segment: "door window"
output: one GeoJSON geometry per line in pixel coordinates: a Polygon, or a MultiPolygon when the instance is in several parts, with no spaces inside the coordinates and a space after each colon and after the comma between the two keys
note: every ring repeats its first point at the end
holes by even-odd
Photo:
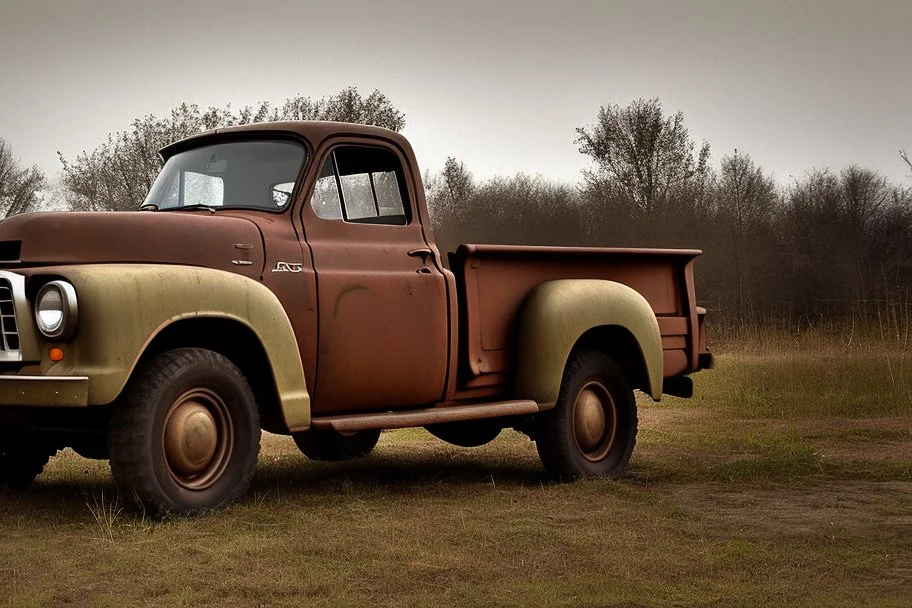
{"type": "Polygon", "coordinates": [[[326,160],[316,182],[311,201],[311,205],[318,217],[330,220],[342,220],[347,222],[398,225],[406,225],[408,221],[408,202],[404,195],[405,189],[404,174],[398,157],[391,150],[362,146],[348,146],[335,149],[326,160]]]}

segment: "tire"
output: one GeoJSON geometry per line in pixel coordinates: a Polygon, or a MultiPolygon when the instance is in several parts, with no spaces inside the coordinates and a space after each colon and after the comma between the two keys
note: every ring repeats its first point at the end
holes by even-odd
{"type": "Polygon", "coordinates": [[[623,473],[628,463],[635,445],[637,430],[637,412],[633,392],[619,367],[611,357],[599,351],[586,350],[573,353],[565,369],[557,403],[553,409],[539,415],[536,445],[542,462],[550,477],[564,481],[594,477],[617,477],[623,473]]]}
{"type": "Polygon", "coordinates": [[[499,435],[502,429],[501,425],[490,420],[471,421],[444,423],[426,426],[426,430],[439,439],[451,444],[461,447],[479,447],[491,442],[499,435]]]}
{"type": "Polygon", "coordinates": [[[310,459],[321,461],[339,461],[350,460],[364,457],[370,454],[378,442],[381,431],[377,429],[353,432],[344,434],[329,430],[322,430],[312,429],[307,431],[292,434],[294,440],[301,452],[310,459]]]}
{"type": "Polygon", "coordinates": [[[113,411],[108,430],[108,446],[113,476],[122,494],[153,514],[191,514],[230,504],[246,491],[254,474],[260,443],[259,415],[251,388],[241,371],[226,357],[211,351],[192,348],[182,348],[165,352],[155,357],[135,376],[127,390],[125,400],[113,411]]]}
{"type": "Polygon", "coordinates": [[[11,446],[7,447],[0,447],[0,489],[19,491],[27,489],[38,475],[42,472],[51,455],[50,451],[40,446],[11,446]]]}

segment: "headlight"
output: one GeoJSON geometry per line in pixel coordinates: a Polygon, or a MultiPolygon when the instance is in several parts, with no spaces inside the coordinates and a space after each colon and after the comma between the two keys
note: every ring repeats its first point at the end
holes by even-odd
{"type": "Polygon", "coordinates": [[[75,331],[77,319],[77,302],[75,289],[67,282],[58,280],[49,282],[40,289],[35,301],[35,313],[36,323],[41,333],[47,338],[60,341],[67,340],[75,331]]]}

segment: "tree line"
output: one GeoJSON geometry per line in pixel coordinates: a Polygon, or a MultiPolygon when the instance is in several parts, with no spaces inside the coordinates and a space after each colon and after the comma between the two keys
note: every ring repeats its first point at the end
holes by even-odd
{"type": "Polygon", "coordinates": [[[11,147],[0,137],[0,217],[6,217],[34,210],[40,202],[40,191],[46,184],[45,176],[36,166],[28,167],[24,166],[19,159],[15,157],[11,147]]]}
{"type": "MultiPolygon", "coordinates": [[[[894,184],[872,170],[854,165],[840,170],[816,169],[782,187],[743,150],[730,151],[713,166],[708,142],[696,143],[688,133],[682,112],[666,115],[658,99],[638,99],[626,106],[610,104],[599,108],[593,124],[577,128],[575,141],[581,154],[593,162],[577,183],[559,183],[523,173],[478,181],[464,164],[451,156],[440,171],[424,173],[430,211],[441,251],[452,251],[461,242],[589,246],[692,247],[704,250],[696,271],[699,298],[720,319],[743,323],[777,323],[791,327],[824,319],[891,319],[912,309],[912,187],[894,184]]],[[[364,96],[351,86],[334,95],[317,99],[298,95],[274,106],[267,102],[237,109],[180,104],[164,117],[149,115],[138,119],[91,150],[61,161],[59,197],[70,210],[133,210],[140,205],[160,168],[159,149],[172,141],[212,128],[276,120],[332,120],[377,125],[401,132],[406,116],[379,90],[364,96]]],[[[36,209],[47,181],[36,167],[24,167],[0,138],[0,217],[36,209]]],[[[901,151],[902,158],[912,170],[910,158],[901,151]]]]}
{"type": "Polygon", "coordinates": [[[85,150],[69,160],[58,152],[61,167],[59,188],[52,193],[42,192],[49,182],[37,167],[25,168],[14,155],[6,142],[0,137],[0,218],[40,209],[49,198],[58,207],[81,211],[107,211],[136,210],[143,201],[161,167],[160,149],[172,142],[206,130],[259,122],[289,120],[323,120],[370,124],[398,131],[405,126],[405,115],[381,92],[376,90],[365,97],[354,87],[346,87],[335,95],[319,98],[298,95],[276,105],[266,102],[233,110],[231,105],[202,109],[196,104],[180,104],[163,117],[148,115],[134,120],[128,128],[108,135],[106,140],[91,150],[85,150]]]}
{"type": "MultiPolygon", "coordinates": [[[[442,171],[426,177],[430,206],[441,248],[450,250],[460,242],[491,242],[536,245],[568,245],[700,248],[704,253],[697,263],[697,293],[702,303],[712,310],[715,319],[740,324],[777,324],[785,328],[851,320],[905,332],[912,315],[912,187],[893,184],[873,170],[854,165],[841,170],[817,169],[783,187],[744,151],[735,150],[723,156],[717,168],[710,164],[710,147],[705,141],[699,147],[689,136],[681,112],[666,117],[658,99],[640,100],[626,106],[610,105],[600,108],[594,124],[577,129],[578,150],[593,161],[579,184],[565,184],[523,174],[481,181],[458,159],[448,158],[442,171]]],[[[911,161],[903,151],[901,155],[912,173],[911,161]]]]}
{"type": "Polygon", "coordinates": [[[65,201],[70,208],[81,210],[135,210],[141,205],[161,167],[158,151],[169,143],[206,130],[261,122],[287,120],[325,120],[379,125],[399,132],[404,126],[404,114],[396,108],[384,94],[376,90],[365,98],[352,86],[332,96],[316,99],[304,96],[293,97],[276,106],[264,101],[256,106],[245,106],[236,111],[229,105],[201,110],[196,104],[181,104],[164,117],[149,115],[135,120],[129,129],[109,135],[107,140],[90,152],[84,151],[71,161],[59,154],[62,167],[61,177],[65,201]]]}

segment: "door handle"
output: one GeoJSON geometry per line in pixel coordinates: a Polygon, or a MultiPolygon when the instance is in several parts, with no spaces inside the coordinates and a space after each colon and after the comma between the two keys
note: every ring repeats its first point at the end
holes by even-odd
{"type": "Polygon", "coordinates": [[[428,248],[416,248],[418,249],[411,250],[406,254],[410,257],[420,257],[422,261],[423,266],[416,270],[417,273],[424,274],[431,274],[432,270],[428,266],[428,260],[432,255],[432,251],[428,248]]]}

